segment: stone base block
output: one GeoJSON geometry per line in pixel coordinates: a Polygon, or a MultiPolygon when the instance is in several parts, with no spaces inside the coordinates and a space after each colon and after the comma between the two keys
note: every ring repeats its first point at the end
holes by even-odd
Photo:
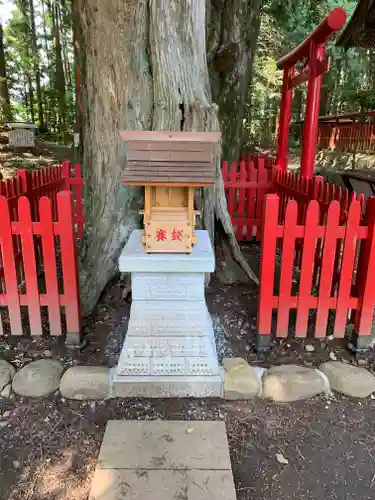
{"type": "Polygon", "coordinates": [[[120,258],[120,270],[132,272],[132,303],[127,333],[113,380],[112,392],[115,397],[138,397],[157,398],[180,397],[223,397],[223,375],[218,363],[212,322],[208,312],[204,296],[204,273],[213,270],[214,258],[207,231],[199,231],[198,243],[190,255],[172,254],[146,254],[140,242],[141,232],[135,231],[132,235],[120,258]]]}
{"type": "Polygon", "coordinates": [[[157,377],[149,376],[122,376],[115,372],[112,382],[112,397],[120,397],[167,398],[187,398],[191,397],[202,398],[208,397],[215,398],[223,398],[223,372],[220,368],[218,376],[178,376],[174,377],[170,376],[157,377]]]}

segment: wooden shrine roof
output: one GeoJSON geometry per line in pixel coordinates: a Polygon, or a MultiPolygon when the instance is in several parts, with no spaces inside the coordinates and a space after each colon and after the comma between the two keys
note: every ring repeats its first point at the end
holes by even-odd
{"type": "Polygon", "coordinates": [[[214,147],[220,140],[221,134],[214,132],[169,132],[147,131],[120,131],[120,135],[123,141],[127,143],[127,156],[124,168],[124,183],[135,185],[207,186],[213,185],[216,180],[216,165],[214,159],[214,147]]]}
{"type": "Polygon", "coordinates": [[[348,48],[352,47],[375,48],[375,0],[359,0],[356,8],[351,18],[336,44],[336,45],[348,48]]]}

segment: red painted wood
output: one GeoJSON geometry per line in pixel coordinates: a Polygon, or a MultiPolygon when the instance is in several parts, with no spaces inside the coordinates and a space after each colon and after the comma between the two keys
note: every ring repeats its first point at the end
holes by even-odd
{"type": "Polygon", "coordinates": [[[315,337],[320,338],[324,338],[326,334],[328,315],[330,304],[332,281],[332,276],[333,272],[338,229],[340,213],[340,207],[338,201],[333,201],[330,205],[328,210],[327,219],[325,227],[321,270],[320,277],[320,283],[318,295],[318,304],[315,329],[315,337]]]}
{"type": "Polygon", "coordinates": [[[39,298],[38,282],[35,250],[34,245],[33,226],[30,209],[30,203],[26,197],[20,197],[18,201],[19,223],[19,229],[22,249],[24,273],[26,288],[26,292],[31,335],[42,335],[42,329],[41,314],[39,298]]]}
{"type": "Polygon", "coordinates": [[[275,234],[278,223],[279,199],[277,195],[271,194],[265,196],[263,222],[263,232],[261,240],[260,279],[259,300],[257,322],[257,330],[259,335],[268,335],[271,333],[274,285],[276,257],[276,238],[275,234]]]}
{"type": "MultiPolygon", "coordinates": [[[[256,186],[258,182],[258,171],[255,166],[255,163],[253,159],[249,157],[248,160],[248,174],[249,186],[247,194],[247,214],[248,218],[252,220],[256,220],[256,211],[257,195],[257,191],[256,186]],[[256,185],[252,185],[253,182],[256,185]]],[[[256,225],[256,235],[259,240],[260,234],[260,228],[257,222],[249,227],[248,239],[252,239],[253,230],[253,226],[256,225]]]]}
{"type": "MultiPolygon", "coordinates": [[[[233,188],[229,190],[228,205],[228,211],[232,219],[232,224],[234,225],[233,221],[235,220],[236,204],[237,188],[233,188]]],[[[229,181],[232,183],[236,183],[237,181],[237,163],[233,162],[231,165],[229,177],[229,181]]]]}
{"type": "Polygon", "coordinates": [[[77,235],[80,240],[83,238],[85,220],[84,216],[83,207],[83,181],[81,167],[80,163],[74,166],[74,179],[80,182],[75,182],[75,206],[74,219],[77,226],[77,235]]]}
{"type": "MultiPolygon", "coordinates": [[[[262,208],[264,195],[271,189],[274,176],[275,167],[274,160],[265,156],[260,159],[248,157],[247,163],[243,161],[240,163],[239,170],[237,170],[237,163],[233,163],[230,169],[227,162],[223,162],[222,176],[228,205],[228,211],[231,217],[232,224],[239,240],[252,240],[254,233],[259,240],[262,220],[262,208]],[[260,175],[259,173],[258,162],[261,166],[260,175]]],[[[75,215],[75,220],[79,220],[79,215],[75,215]]],[[[82,214],[81,220],[85,220],[82,214]]]]}
{"type": "Polygon", "coordinates": [[[290,83],[294,75],[294,65],[289,66],[284,68],[283,77],[283,81],[281,98],[280,109],[279,122],[276,165],[278,169],[285,171],[287,170],[288,158],[288,144],[291,115],[293,91],[290,83]]]}
{"type": "Polygon", "coordinates": [[[298,208],[297,201],[291,200],[287,205],[284,225],[282,251],[280,280],[277,325],[276,333],[278,337],[286,337],[288,334],[288,330],[290,306],[290,298],[292,294],[292,283],[295,252],[295,246],[297,219],[298,208]]]}
{"type": "Polygon", "coordinates": [[[246,185],[247,177],[246,164],[243,159],[240,163],[240,179],[238,191],[238,201],[237,218],[242,221],[237,223],[236,234],[237,240],[246,240],[247,238],[248,226],[245,221],[245,205],[246,185]]]}
{"type": "Polygon", "coordinates": [[[16,265],[14,257],[14,253],[12,233],[11,222],[7,200],[4,196],[0,196],[0,244],[2,256],[7,303],[9,314],[10,324],[12,335],[22,335],[23,331],[20,311],[19,296],[16,269],[16,265]]]}
{"type": "Polygon", "coordinates": [[[39,201],[40,223],[40,231],[43,254],[44,267],[46,287],[46,296],[48,307],[49,322],[51,335],[61,335],[61,319],[59,299],[57,271],[56,268],[56,258],[54,228],[51,203],[48,198],[42,197],[39,201]]]}
{"type": "Polygon", "coordinates": [[[345,329],[347,321],[350,295],[353,278],[354,265],[355,261],[358,237],[358,231],[361,215],[361,205],[359,201],[356,201],[351,204],[346,225],[346,231],[343,243],[343,248],[342,263],[340,271],[340,278],[338,292],[338,296],[334,329],[334,335],[338,338],[343,338],[345,335],[345,329]]]}
{"type": "Polygon", "coordinates": [[[362,243],[363,245],[359,258],[357,276],[358,283],[357,288],[359,299],[355,316],[354,329],[358,335],[371,335],[373,317],[375,305],[375,287],[373,282],[375,274],[375,198],[370,198],[367,202],[365,219],[368,225],[368,232],[367,239],[362,243]]]}
{"type": "Polygon", "coordinates": [[[257,207],[256,205],[257,212],[256,216],[257,220],[261,221],[262,217],[264,197],[269,187],[267,184],[267,172],[265,162],[265,158],[261,157],[258,157],[257,160],[258,179],[257,200],[257,207]]]}
{"type": "Polygon", "coordinates": [[[308,319],[310,306],[315,253],[316,243],[318,234],[319,218],[319,205],[317,201],[313,200],[308,205],[304,227],[304,235],[302,257],[300,275],[300,283],[298,297],[297,313],[295,335],[297,337],[306,337],[307,333],[308,319]]]}
{"type": "Polygon", "coordinates": [[[73,209],[72,196],[70,192],[59,192],[57,196],[58,210],[58,216],[59,220],[58,225],[60,240],[61,255],[63,275],[63,283],[64,293],[68,300],[65,306],[67,330],[68,333],[80,333],[80,309],[78,269],[75,240],[75,235],[73,217],[73,209]]]}

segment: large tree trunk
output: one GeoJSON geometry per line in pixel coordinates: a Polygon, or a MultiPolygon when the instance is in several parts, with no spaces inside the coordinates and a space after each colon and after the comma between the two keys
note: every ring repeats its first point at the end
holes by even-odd
{"type": "Polygon", "coordinates": [[[229,161],[239,161],[243,137],[244,120],[257,41],[260,27],[262,0],[207,0],[207,55],[212,91],[213,101],[219,105],[219,117],[223,139],[222,143],[223,157],[229,161]]]}
{"type": "Polygon", "coordinates": [[[11,114],[11,110],[9,94],[6,68],[5,59],[5,54],[3,36],[3,28],[0,22],[0,121],[11,121],[12,117],[11,114]]]}
{"type": "MultiPolygon", "coordinates": [[[[77,0],[75,7],[80,18],[84,67],[83,101],[84,105],[84,164],[87,176],[88,198],[86,202],[88,230],[83,247],[82,290],[84,313],[91,312],[105,286],[117,271],[119,254],[131,232],[141,222],[138,212],[143,202],[140,188],[124,186],[121,177],[122,163],[124,159],[123,146],[119,139],[119,129],[216,131],[220,129],[216,104],[212,100],[206,52],[205,6],[202,0],[175,2],[166,0],[77,0]]],[[[202,190],[200,200],[203,224],[213,238],[216,217],[229,239],[232,252],[249,277],[256,279],[240,252],[228,215],[220,169],[220,151],[217,155],[217,182],[214,189],[202,190]]]]}
{"type": "Polygon", "coordinates": [[[34,4],[33,0],[30,0],[29,7],[30,5],[30,22],[32,47],[33,61],[33,67],[35,75],[36,88],[38,111],[39,126],[43,131],[44,127],[44,123],[43,106],[41,88],[41,77],[39,63],[39,53],[37,43],[37,39],[35,23],[35,19],[34,4]]]}
{"type": "Polygon", "coordinates": [[[59,119],[59,131],[65,143],[67,133],[66,124],[66,84],[63,64],[61,40],[60,25],[60,7],[57,2],[56,4],[52,5],[52,19],[54,40],[55,58],[55,63],[56,67],[55,74],[55,85],[58,103],[59,119]]]}

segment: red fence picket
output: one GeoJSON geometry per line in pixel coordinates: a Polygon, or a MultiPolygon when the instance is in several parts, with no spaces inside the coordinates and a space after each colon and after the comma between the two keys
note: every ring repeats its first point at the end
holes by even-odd
{"type": "MultiPolygon", "coordinates": [[[[29,332],[33,335],[42,335],[44,322],[43,323],[41,306],[46,306],[48,311],[50,335],[60,335],[64,330],[61,310],[65,311],[67,334],[79,334],[80,322],[77,261],[76,254],[76,238],[73,222],[73,207],[72,194],[66,190],[56,194],[56,213],[50,198],[42,197],[36,202],[24,196],[15,201],[0,195],[0,248],[2,257],[3,273],[0,277],[0,304],[3,308],[0,313],[0,333],[10,333],[14,335],[21,335],[29,332]],[[15,236],[20,242],[20,251],[16,260],[14,246],[15,236]],[[43,266],[39,266],[36,256],[39,246],[42,250],[41,257],[43,266]],[[36,209],[40,216],[37,220],[32,220],[32,209],[36,209]],[[27,315],[21,310],[21,306],[27,306],[27,315]],[[60,260],[62,264],[60,269],[57,264],[60,260]]],[[[43,189],[43,181],[38,187],[43,189]]]]}
{"type": "MultiPolygon", "coordinates": [[[[354,317],[355,333],[359,336],[370,335],[375,304],[375,290],[368,279],[375,271],[375,199],[369,200],[365,217],[362,217],[363,204],[361,199],[352,199],[344,221],[342,214],[342,206],[334,198],[327,202],[327,206],[319,205],[318,200],[311,200],[306,207],[306,215],[303,222],[298,220],[298,202],[294,200],[287,200],[284,220],[280,219],[281,201],[276,194],[268,194],[265,200],[260,272],[260,289],[258,315],[258,336],[269,336],[272,329],[272,312],[277,309],[277,320],[275,330],[276,337],[286,337],[290,332],[290,310],[296,310],[296,317],[294,333],[295,337],[306,337],[309,311],[316,310],[315,329],[315,337],[325,337],[328,329],[329,311],[335,310],[333,333],[335,337],[343,337],[349,316],[354,317]],[[300,242],[301,260],[299,280],[293,280],[296,262],[296,241],[300,242]],[[278,239],[282,242],[281,262],[279,273],[276,264],[276,252],[278,239]],[[314,283],[315,266],[321,266],[318,282],[314,283]],[[320,262],[316,263],[316,252],[319,240],[321,256],[320,262]],[[335,268],[340,277],[334,287],[335,268]]],[[[264,337],[259,343],[265,346],[264,337]]]]}
{"type": "MultiPolygon", "coordinates": [[[[30,172],[23,169],[17,171],[16,176],[5,181],[0,181],[0,195],[3,195],[7,200],[12,220],[18,219],[18,200],[21,196],[25,196],[30,202],[30,214],[33,221],[39,219],[39,199],[43,196],[48,196],[52,205],[52,220],[57,221],[57,196],[58,192],[65,190],[73,192],[73,224],[76,230],[76,234],[77,238],[82,239],[84,230],[85,222],[83,210],[83,196],[82,189],[84,181],[82,177],[80,164],[76,164],[72,169],[69,162],[65,162],[57,166],[51,166],[30,172]]],[[[19,236],[13,235],[14,253],[15,263],[19,263],[21,256],[21,245],[19,236]]],[[[0,279],[3,275],[4,271],[0,255],[0,279]]],[[[40,248],[35,248],[36,258],[40,260],[40,248]]]]}
{"type": "Polygon", "coordinates": [[[271,187],[275,171],[274,166],[276,161],[266,156],[243,157],[240,162],[234,162],[229,166],[227,161],[223,161],[222,174],[228,205],[228,209],[238,241],[250,241],[255,237],[259,240],[260,236],[263,200],[265,195],[271,187]]]}
{"type": "Polygon", "coordinates": [[[38,215],[38,200],[43,196],[48,196],[51,200],[53,207],[53,219],[56,219],[57,202],[56,197],[57,193],[63,190],[67,190],[73,192],[73,216],[78,238],[82,239],[85,223],[83,209],[83,196],[82,189],[84,182],[81,171],[81,166],[78,164],[72,168],[69,162],[63,162],[62,165],[45,167],[31,172],[23,169],[17,171],[16,176],[5,181],[0,181],[0,195],[5,196],[8,200],[11,211],[16,215],[17,207],[17,201],[20,196],[26,196],[29,200],[31,204],[31,214],[33,221],[38,215]]]}
{"type": "Polygon", "coordinates": [[[354,152],[352,151],[373,153],[375,150],[375,126],[374,119],[375,111],[370,112],[346,114],[342,115],[321,117],[318,126],[318,147],[323,150],[325,149],[345,151],[346,152],[354,152]],[[366,123],[363,123],[363,120],[370,120],[366,123]]]}

